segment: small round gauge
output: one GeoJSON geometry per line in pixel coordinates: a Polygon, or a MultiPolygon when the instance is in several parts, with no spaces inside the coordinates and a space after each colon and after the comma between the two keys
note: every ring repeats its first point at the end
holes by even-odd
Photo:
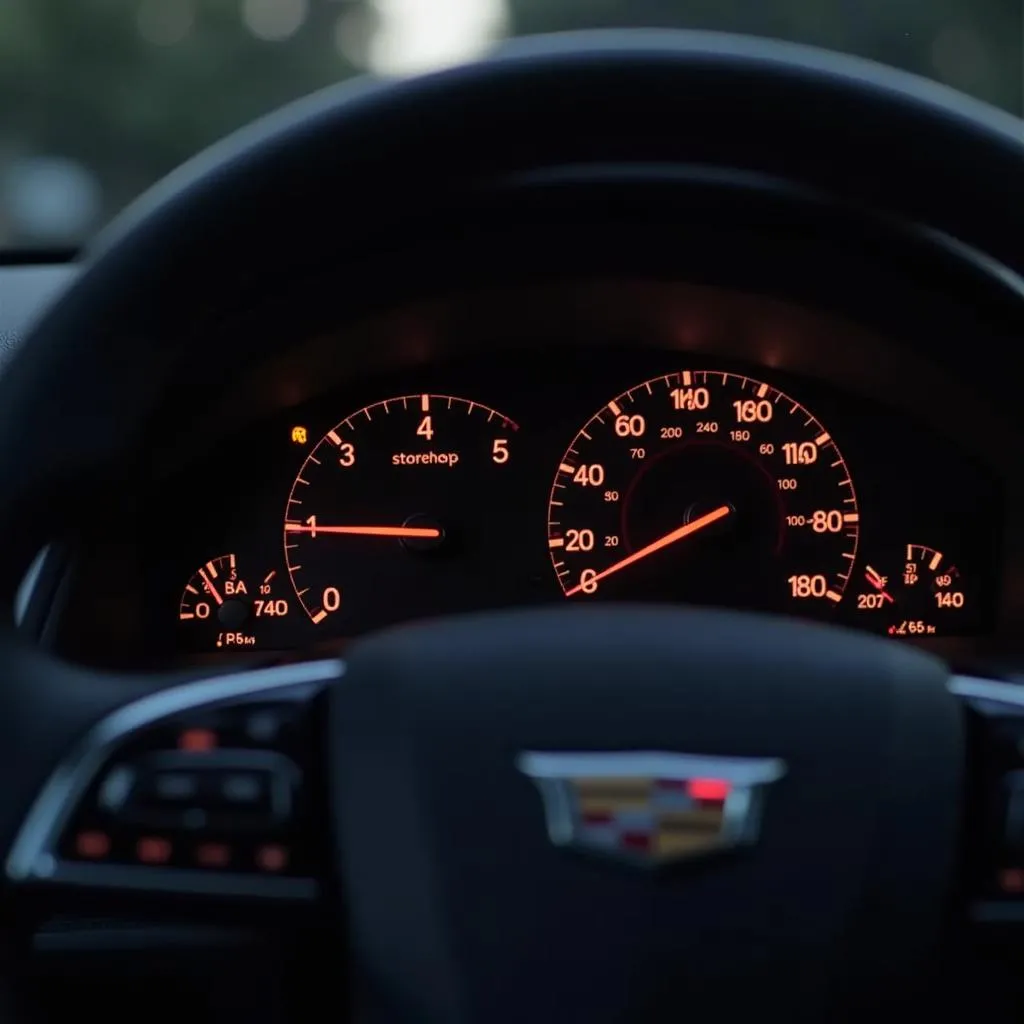
{"type": "Polygon", "coordinates": [[[872,620],[877,629],[898,637],[953,635],[964,631],[973,617],[973,604],[960,571],[947,554],[933,547],[910,543],[900,553],[865,564],[859,576],[856,598],[856,608],[864,623],[872,620]]]}
{"type": "Polygon", "coordinates": [[[504,522],[518,495],[510,469],[516,458],[516,424],[508,417],[481,403],[439,393],[394,397],[357,410],[335,425],[312,447],[292,485],[285,512],[284,533],[285,558],[295,594],[312,623],[352,633],[408,618],[473,606],[493,588],[493,570],[509,540],[504,522]],[[497,546],[498,558],[488,555],[497,546]]]}
{"type": "Polygon", "coordinates": [[[860,512],[847,464],[830,432],[802,404],[767,383],[720,370],[684,370],[640,383],[612,399],[583,426],[561,459],[550,494],[547,541],[555,570],[566,597],[681,602],[810,615],[832,609],[843,599],[857,550],[860,512]]]}
{"type": "Polygon", "coordinates": [[[199,648],[253,648],[257,646],[256,626],[259,620],[288,615],[288,602],[276,592],[276,570],[263,575],[250,576],[241,572],[237,555],[230,553],[211,558],[193,574],[186,584],[181,597],[178,615],[179,625],[193,646],[199,648]]]}

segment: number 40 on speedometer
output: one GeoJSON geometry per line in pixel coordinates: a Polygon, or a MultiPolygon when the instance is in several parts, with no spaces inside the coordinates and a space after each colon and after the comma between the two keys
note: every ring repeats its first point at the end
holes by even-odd
{"type": "Polygon", "coordinates": [[[584,424],[560,460],[550,492],[547,539],[555,572],[567,598],[685,602],[797,613],[833,607],[843,598],[857,553],[859,514],[854,484],[839,447],[823,424],[799,402],[765,382],[718,370],[684,370],[642,382],[611,399],[584,424]]]}

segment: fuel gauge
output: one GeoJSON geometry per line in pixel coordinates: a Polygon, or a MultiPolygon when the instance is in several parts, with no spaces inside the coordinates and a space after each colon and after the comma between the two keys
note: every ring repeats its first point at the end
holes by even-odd
{"type": "Polygon", "coordinates": [[[866,563],[860,575],[856,596],[856,608],[859,614],[872,617],[878,630],[897,637],[956,635],[965,632],[970,605],[960,570],[945,553],[932,547],[912,543],[905,546],[899,558],[895,556],[878,560],[878,564],[866,563]]]}
{"type": "Polygon", "coordinates": [[[277,573],[273,571],[261,575],[241,571],[238,558],[233,552],[210,559],[191,576],[183,589],[178,612],[179,626],[187,636],[192,647],[202,649],[252,649],[258,645],[258,628],[261,619],[285,616],[289,611],[288,601],[276,592],[277,573]]]}

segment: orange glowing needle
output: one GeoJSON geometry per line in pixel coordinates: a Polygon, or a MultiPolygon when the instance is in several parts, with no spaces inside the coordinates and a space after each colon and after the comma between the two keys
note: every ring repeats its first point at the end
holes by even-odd
{"type": "Polygon", "coordinates": [[[203,569],[199,569],[199,575],[210,594],[212,595],[218,605],[223,605],[223,599],[213,585],[209,577],[203,569]]]}
{"type": "MultiPolygon", "coordinates": [[[[720,520],[731,513],[730,506],[722,506],[678,528],[649,544],[590,578],[588,585],[595,583],[680,540],[720,520]]],[[[582,584],[578,584],[566,591],[567,598],[583,590],[582,584]]]]}
{"type": "Polygon", "coordinates": [[[314,536],[319,533],[406,538],[431,538],[436,539],[441,537],[440,529],[433,527],[401,527],[360,525],[352,526],[328,526],[307,524],[285,523],[285,531],[291,533],[308,533],[314,536]]]}
{"type": "Polygon", "coordinates": [[[884,581],[881,575],[869,565],[865,568],[865,576],[869,583],[873,586],[880,592],[881,596],[893,604],[895,599],[884,589],[884,581]]]}

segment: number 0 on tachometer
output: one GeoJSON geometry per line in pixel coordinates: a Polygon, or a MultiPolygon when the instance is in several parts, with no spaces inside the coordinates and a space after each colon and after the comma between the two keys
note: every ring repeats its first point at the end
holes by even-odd
{"type": "Polygon", "coordinates": [[[548,543],[556,574],[567,597],[682,602],[805,614],[834,607],[842,599],[857,552],[859,513],[854,486],[844,459],[827,428],[801,404],[767,383],[721,371],[685,370],[641,383],[608,402],[581,429],[559,463],[549,502],[548,543]]]}

